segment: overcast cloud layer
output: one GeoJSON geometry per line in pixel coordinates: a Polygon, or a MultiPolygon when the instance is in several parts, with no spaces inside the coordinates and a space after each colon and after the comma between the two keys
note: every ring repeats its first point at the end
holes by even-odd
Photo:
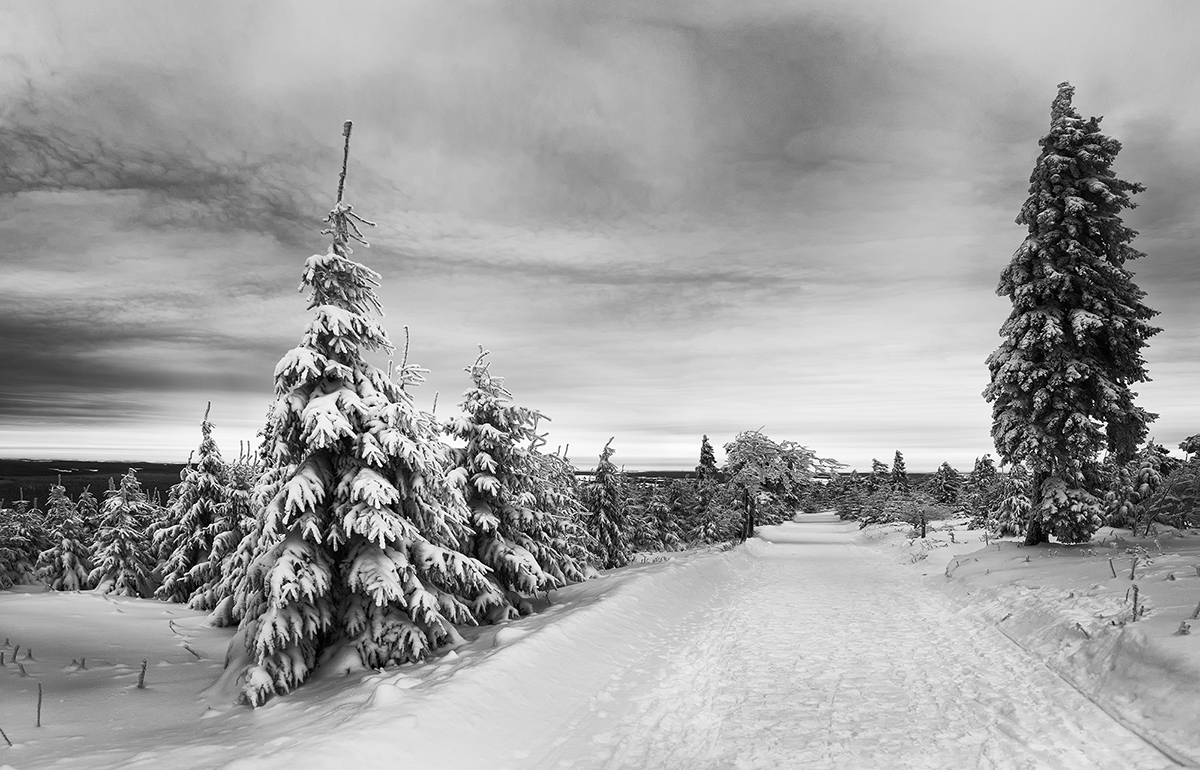
{"type": "Polygon", "coordinates": [[[381,273],[386,328],[431,374],[417,399],[452,412],[480,343],[519,401],[552,417],[550,447],[570,443],[572,459],[586,468],[610,435],[627,468],[691,467],[704,432],[719,445],[746,428],[802,443],[857,468],[903,450],[910,469],[931,470],[945,459],[961,469],[991,448],[986,365],[1009,306],[993,290],[1024,229],[1014,224],[1058,82],[1077,85],[1076,106],[1124,143],[1116,173],[1149,187],[1128,217],[1148,258],[1132,265],[1163,330],[1146,353],[1153,381],[1139,387],[1141,405],[1162,415],[1151,433],[1169,446],[1200,430],[1200,257],[1200,5],[1193,2],[870,2],[530,2],[0,3],[0,456],[182,460],[197,443],[206,400],[227,454],[254,436],[271,397],[273,364],[298,340],[308,317],[296,288],[304,258],[326,248],[319,223],[334,199],[344,118],[355,121],[347,199],[377,226],[356,256],[381,273]]]}

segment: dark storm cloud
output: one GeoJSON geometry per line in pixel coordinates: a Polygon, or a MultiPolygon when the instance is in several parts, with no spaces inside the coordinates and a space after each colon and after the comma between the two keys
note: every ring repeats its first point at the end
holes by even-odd
{"type": "Polygon", "coordinates": [[[259,340],[193,328],[179,318],[155,308],[153,297],[143,297],[144,308],[131,307],[124,302],[99,300],[39,302],[13,297],[0,289],[0,336],[5,373],[0,389],[0,421],[73,419],[102,420],[117,416],[126,417],[138,411],[128,393],[175,393],[186,391],[229,394],[263,389],[270,381],[258,367],[246,368],[244,361],[266,361],[279,350],[264,350],[259,340]]]}
{"type": "Polygon", "coordinates": [[[187,84],[162,82],[151,70],[93,73],[49,94],[32,87],[21,98],[10,102],[0,123],[0,142],[6,149],[0,157],[0,195],[37,191],[100,191],[141,192],[148,196],[137,223],[152,227],[194,227],[218,230],[240,229],[268,232],[281,240],[292,241],[304,230],[297,223],[309,223],[320,208],[302,174],[296,173],[298,147],[291,154],[257,155],[234,149],[238,145],[227,138],[221,144],[205,146],[184,138],[183,126],[169,122],[153,108],[175,87],[188,92],[187,84]],[[136,126],[136,131],[124,132],[123,126],[136,126]]]}

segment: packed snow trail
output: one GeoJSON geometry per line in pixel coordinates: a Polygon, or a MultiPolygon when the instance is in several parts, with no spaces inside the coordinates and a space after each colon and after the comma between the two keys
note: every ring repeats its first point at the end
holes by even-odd
{"type": "MultiPolygon", "coordinates": [[[[708,768],[856,769],[949,768],[1132,770],[1175,766],[995,630],[964,612],[910,567],[893,564],[882,552],[855,543],[857,528],[828,516],[801,516],[799,522],[761,529],[759,537],[731,551],[627,568],[561,591],[548,611],[480,632],[475,642],[433,663],[355,674],[345,679],[333,671],[253,712],[232,708],[141,745],[115,744],[45,764],[63,770],[102,768],[220,768],[248,770],[346,767],[545,770],[704,770],[708,768]]],[[[41,767],[36,752],[26,752],[16,768],[41,767]]]]}
{"type": "Polygon", "coordinates": [[[446,680],[431,686],[382,677],[373,697],[378,704],[346,720],[352,735],[301,738],[229,765],[236,768],[334,766],[401,767],[425,760],[439,767],[701,770],[705,768],[1068,768],[1124,770],[1175,766],[996,631],[967,616],[908,568],[890,563],[879,552],[854,544],[856,527],[827,516],[802,516],[800,522],[764,529],[758,538],[731,552],[664,565],[554,619],[528,618],[500,631],[490,657],[463,660],[446,680]]]}
{"type": "Polygon", "coordinates": [[[656,629],[634,645],[658,651],[614,678],[568,726],[569,740],[531,766],[586,768],[1103,768],[1169,767],[1174,766],[995,631],[957,613],[955,607],[905,568],[887,563],[876,553],[852,544],[848,526],[828,517],[807,517],[801,523],[770,529],[747,547],[752,557],[736,581],[727,584],[682,627],[656,629]]]}

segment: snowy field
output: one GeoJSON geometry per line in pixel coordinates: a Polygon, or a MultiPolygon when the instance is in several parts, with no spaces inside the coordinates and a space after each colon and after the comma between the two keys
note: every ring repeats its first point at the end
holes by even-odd
{"type": "Polygon", "coordinates": [[[326,767],[539,768],[1166,768],[1200,755],[1196,732],[1200,636],[1175,634],[1200,599],[1200,539],[1174,534],[1144,541],[1152,560],[1129,579],[1130,559],[1112,531],[1101,531],[1105,545],[1020,549],[1014,542],[984,543],[980,532],[936,530],[926,542],[908,540],[896,526],[866,529],[822,513],[761,530],[758,538],[733,550],[683,554],[618,570],[554,593],[542,612],[504,625],[471,630],[464,645],[428,663],[370,672],[329,661],[313,681],[255,711],[232,703],[237,688],[221,673],[231,630],[209,628],[203,615],[156,601],[42,593],[31,587],[1,593],[0,725],[14,745],[0,744],[0,766],[15,768],[322,768],[326,767]],[[1135,624],[1125,595],[1135,582],[1148,611],[1135,624]],[[42,689],[41,727],[35,727],[39,683],[42,689]],[[144,687],[138,688],[142,660],[147,660],[144,687]]]}

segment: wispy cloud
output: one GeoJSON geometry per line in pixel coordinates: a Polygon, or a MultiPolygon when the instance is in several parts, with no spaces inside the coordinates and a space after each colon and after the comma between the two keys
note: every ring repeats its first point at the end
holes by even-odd
{"type": "Polygon", "coordinates": [[[519,400],[551,415],[552,442],[567,443],[582,465],[611,434],[628,465],[693,465],[700,432],[722,444],[739,430],[760,427],[858,466],[903,449],[914,467],[967,463],[989,448],[984,362],[1008,307],[992,293],[1000,270],[1023,236],[1014,223],[1057,81],[1072,79],[1083,112],[1107,114],[1105,127],[1125,143],[1117,172],[1150,188],[1130,218],[1149,257],[1133,267],[1166,331],[1154,341],[1145,401],[1163,415],[1155,435],[1170,443],[1197,429],[1190,394],[1200,323],[1196,253],[1200,205],[1198,54],[1199,13],[1186,2],[1134,9],[1115,2],[968,4],[945,2],[849,5],[831,0],[720,2],[524,2],[207,3],[203,6],[54,3],[0,9],[0,260],[0,352],[14,373],[0,388],[0,452],[57,454],[30,430],[100,450],[85,425],[103,423],[113,454],[129,455],[119,436],[180,458],[195,444],[195,404],[213,398],[241,439],[261,417],[275,360],[298,339],[307,314],[294,290],[305,255],[324,248],[319,221],[334,197],[343,118],[356,120],[348,193],[357,210],[380,223],[360,257],[382,273],[386,323],[395,339],[411,326],[413,358],[433,370],[420,398],[452,406],[478,342],[490,347],[519,400]],[[156,420],[169,440],[120,430],[156,420]]]}

